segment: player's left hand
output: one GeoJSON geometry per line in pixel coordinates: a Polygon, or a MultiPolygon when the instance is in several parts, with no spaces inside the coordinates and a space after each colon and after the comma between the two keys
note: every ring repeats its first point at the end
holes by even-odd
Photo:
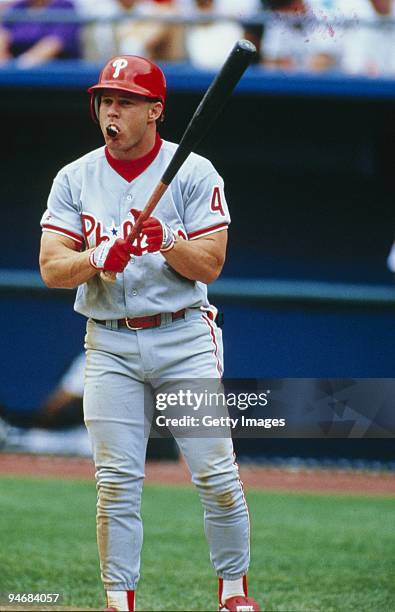
{"type": "MultiPolygon", "coordinates": [[[[172,229],[166,223],[155,217],[150,217],[144,221],[141,228],[142,242],[149,253],[158,252],[156,251],[165,252],[169,251],[174,247],[175,241],[174,235],[172,229]]],[[[135,209],[131,209],[136,221],[141,213],[141,212],[135,209]]]]}
{"type": "Polygon", "coordinates": [[[123,272],[130,260],[131,252],[131,248],[127,239],[118,238],[118,239],[114,241],[106,240],[101,242],[90,254],[89,260],[91,265],[98,270],[104,270],[119,273],[123,272]]]}

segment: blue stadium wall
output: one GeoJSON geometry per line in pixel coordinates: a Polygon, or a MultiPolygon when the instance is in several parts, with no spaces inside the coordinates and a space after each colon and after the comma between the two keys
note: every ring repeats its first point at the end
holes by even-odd
{"type": "MultiPolygon", "coordinates": [[[[342,93],[341,87],[335,96],[318,91],[260,91],[258,86],[235,95],[198,151],[212,160],[224,178],[232,216],[227,261],[222,277],[296,279],[392,286],[392,278],[385,265],[395,226],[393,171],[395,123],[394,95],[342,93]]],[[[217,305],[224,313],[225,363],[227,377],[393,377],[395,358],[394,328],[395,314],[389,306],[347,306],[339,304],[241,303],[234,300],[217,300],[217,305]]],[[[58,83],[39,86],[30,81],[9,82],[2,77],[0,103],[2,115],[1,180],[2,233],[0,269],[37,269],[40,233],[39,222],[54,175],[67,162],[102,144],[97,127],[90,121],[85,83],[64,87],[58,83]]],[[[2,322],[0,400],[16,410],[36,409],[83,343],[84,320],[72,311],[72,293],[61,296],[1,292],[0,315],[2,322]]],[[[191,75],[169,94],[162,134],[165,139],[178,141],[202,94],[191,75]]],[[[357,453],[380,457],[380,442],[372,452],[371,444],[364,440],[357,453]]]]}

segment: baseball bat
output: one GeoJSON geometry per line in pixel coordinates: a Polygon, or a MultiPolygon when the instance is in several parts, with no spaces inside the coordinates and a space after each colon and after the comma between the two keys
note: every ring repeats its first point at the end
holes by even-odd
{"type": "MultiPolygon", "coordinates": [[[[128,236],[128,239],[132,244],[140,232],[143,222],[150,216],[176,174],[192,151],[203,138],[219,114],[256,53],[256,47],[250,42],[246,40],[239,40],[235,45],[224,64],[205,94],[190,121],[174,154],[162,176],[128,236]]],[[[116,273],[108,271],[102,271],[100,277],[107,282],[114,282],[116,278],[116,273]]]]}

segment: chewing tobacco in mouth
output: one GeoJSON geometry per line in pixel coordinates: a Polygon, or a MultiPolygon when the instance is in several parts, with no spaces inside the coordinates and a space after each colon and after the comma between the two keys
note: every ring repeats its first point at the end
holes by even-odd
{"type": "Polygon", "coordinates": [[[107,133],[110,137],[114,137],[118,135],[119,131],[117,127],[113,125],[109,125],[106,129],[107,133]]]}

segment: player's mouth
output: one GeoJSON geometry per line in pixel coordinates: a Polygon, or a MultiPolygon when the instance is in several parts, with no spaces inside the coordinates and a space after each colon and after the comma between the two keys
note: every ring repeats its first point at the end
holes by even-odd
{"type": "Polygon", "coordinates": [[[116,138],[119,134],[120,133],[120,129],[115,124],[111,123],[106,128],[106,132],[108,136],[112,138],[116,138]]]}

